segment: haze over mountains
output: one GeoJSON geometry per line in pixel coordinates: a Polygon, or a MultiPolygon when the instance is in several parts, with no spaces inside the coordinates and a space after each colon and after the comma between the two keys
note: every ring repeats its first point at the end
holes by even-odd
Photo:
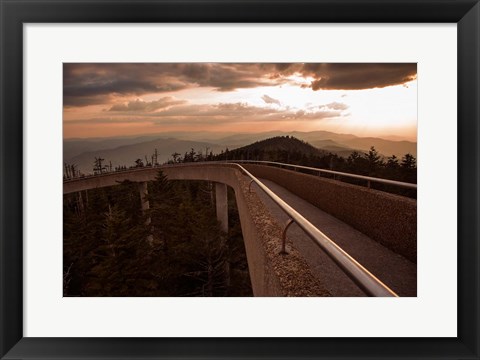
{"type": "Polygon", "coordinates": [[[325,131],[297,132],[270,131],[261,133],[236,133],[194,132],[172,132],[159,134],[129,137],[96,138],[86,139],[64,139],[64,162],[77,165],[80,171],[87,174],[92,172],[93,164],[95,157],[102,157],[107,165],[111,161],[113,167],[123,165],[130,166],[134,165],[134,161],[139,158],[145,161],[145,155],[150,162],[150,157],[157,148],[159,164],[172,159],[172,154],[176,152],[182,155],[193,148],[197,152],[203,153],[207,150],[217,154],[226,149],[232,150],[244,146],[272,137],[289,135],[301,140],[305,141],[319,149],[347,157],[354,151],[365,152],[373,145],[382,156],[395,155],[400,158],[407,153],[417,156],[417,142],[405,141],[400,141],[371,137],[359,137],[349,134],[339,134],[325,131]]]}

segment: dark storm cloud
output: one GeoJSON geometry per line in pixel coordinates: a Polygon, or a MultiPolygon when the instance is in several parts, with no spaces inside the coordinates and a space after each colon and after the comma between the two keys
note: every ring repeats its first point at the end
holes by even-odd
{"type": "Polygon", "coordinates": [[[64,106],[82,106],[100,104],[108,104],[112,102],[116,96],[136,96],[151,93],[169,92],[180,90],[186,87],[186,84],[173,77],[164,77],[160,79],[155,71],[154,64],[64,64],[64,86],[63,90],[64,98],[64,106]]]}
{"type": "Polygon", "coordinates": [[[218,91],[230,91],[239,88],[250,88],[278,83],[280,80],[273,81],[264,75],[274,69],[273,65],[268,65],[270,71],[257,64],[218,64],[210,63],[154,64],[75,64],[64,64],[64,106],[83,106],[93,104],[110,103],[115,96],[139,96],[151,93],[171,92],[194,87],[211,87],[218,91]]]}
{"type": "Polygon", "coordinates": [[[355,90],[384,87],[406,83],[416,78],[416,64],[321,64],[281,63],[276,64],[262,63],[258,64],[192,63],[137,63],[123,64],[119,63],[85,64],[66,63],[63,67],[64,75],[64,106],[82,106],[100,104],[113,104],[116,98],[123,96],[139,96],[152,93],[172,92],[195,87],[209,87],[219,91],[232,91],[236,89],[280,85],[286,83],[318,90],[355,90]],[[287,77],[294,74],[314,78],[310,84],[299,84],[287,77]]]}
{"type": "Polygon", "coordinates": [[[417,68],[416,64],[406,63],[370,63],[366,64],[305,64],[300,72],[306,76],[312,76],[314,79],[310,86],[314,90],[357,90],[375,88],[381,88],[394,85],[400,85],[415,79],[417,74],[417,68]]]}

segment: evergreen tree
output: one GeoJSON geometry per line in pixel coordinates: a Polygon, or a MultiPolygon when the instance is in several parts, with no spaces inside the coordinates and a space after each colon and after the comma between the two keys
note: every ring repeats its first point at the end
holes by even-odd
{"type": "Polygon", "coordinates": [[[417,181],[417,178],[416,159],[413,155],[409,154],[406,154],[402,159],[401,166],[400,164],[402,171],[402,175],[401,176],[403,181],[414,183],[418,182],[417,181]]]}
{"type": "Polygon", "coordinates": [[[408,153],[402,158],[402,160],[401,167],[404,169],[416,169],[416,158],[412,155],[408,153]]]}
{"type": "Polygon", "coordinates": [[[368,175],[370,176],[374,176],[378,175],[378,170],[379,170],[382,163],[380,155],[379,155],[374,146],[372,146],[369,151],[365,156],[368,163],[368,175]]]}

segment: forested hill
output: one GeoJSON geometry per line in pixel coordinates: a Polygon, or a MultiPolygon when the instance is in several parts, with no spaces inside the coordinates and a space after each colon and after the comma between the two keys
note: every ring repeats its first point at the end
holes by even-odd
{"type": "MultiPolygon", "coordinates": [[[[278,136],[263,140],[232,150],[228,151],[228,158],[233,159],[255,159],[259,157],[266,160],[270,157],[278,159],[280,154],[290,155],[292,157],[307,157],[327,155],[327,152],[319,149],[304,141],[298,139],[292,136],[278,136]]],[[[219,157],[224,156],[224,154],[220,154],[219,157]]]]}
{"type": "MultiPolygon", "coordinates": [[[[212,160],[241,160],[270,161],[332,170],[336,171],[388,179],[412,183],[416,183],[417,179],[416,159],[412,154],[407,153],[400,157],[394,155],[387,157],[381,155],[372,145],[367,153],[354,150],[346,157],[333,152],[322,150],[292,136],[278,136],[257,142],[250,145],[231,150],[227,150],[218,155],[213,156],[212,160]]],[[[401,189],[382,186],[383,190],[407,196],[415,197],[417,192],[406,189],[401,189]]],[[[362,183],[362,181],[341,179],[353,183],[362,183]]]]}

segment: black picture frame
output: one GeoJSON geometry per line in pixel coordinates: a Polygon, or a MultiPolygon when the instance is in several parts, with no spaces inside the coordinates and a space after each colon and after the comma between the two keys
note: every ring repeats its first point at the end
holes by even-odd
{"type": "Polygon", "coordinates": [[[256,1],[220,0],[142,0],[138,1],[42,0],[0,0],[1,25],[0,172],[0,242],[1,246],[0,291],[0,358],[5,359],[94,359],[119,358],[151,359],[155,358],[236,359],[370,358],[399,359],[479,359],[479,213],[480,107],[480,0],[297,0],[260,0],[256,1]],[[23,338],[23,140],[23,23],[99,23],[214,22],[228,22],[365,23],[370,22],[389,23],[457,23],[458,29],[458,289],[458,337],[452,338],[191,338],[23,338]]]}

